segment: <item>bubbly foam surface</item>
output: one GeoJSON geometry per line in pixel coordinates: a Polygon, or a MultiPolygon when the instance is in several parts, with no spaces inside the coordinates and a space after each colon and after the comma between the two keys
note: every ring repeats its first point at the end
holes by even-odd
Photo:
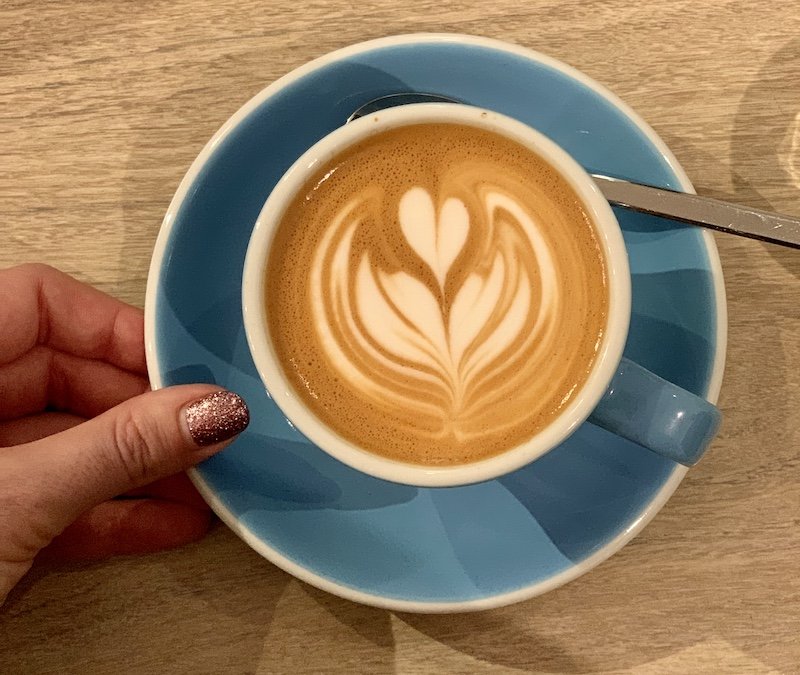
{"type": "Polygon", "coordinates": [[[265,299],[271,340],[290,380],[307,405],[326,425],[356,445],[387,458],[427,465],[453,465],[471,462],[501,453],[532,437],[559,414],[584,384],[602,341],[609,304],[605,264],[592,222],[571,187],[546,162],[516,142],[490,132],[455,124],[422,124],[386,131],[359,143],[316,172],[290,205],[275,235],[265,277],[265,299]]]}

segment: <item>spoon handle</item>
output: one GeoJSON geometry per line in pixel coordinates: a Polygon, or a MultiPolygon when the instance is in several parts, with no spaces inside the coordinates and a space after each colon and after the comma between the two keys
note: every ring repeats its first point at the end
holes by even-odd
{"type": "Polygon", "coordinates": [[[593,179],[603,194],[610,203],[650,214],[794,248],[800,248],[800,218],[779,214],[699,196],[630,182],[600,175],[592,174],[593,179]]]}

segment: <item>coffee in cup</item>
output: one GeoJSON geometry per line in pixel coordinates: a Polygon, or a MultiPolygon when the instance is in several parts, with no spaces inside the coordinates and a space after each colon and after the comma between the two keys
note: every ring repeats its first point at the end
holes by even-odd
{"type": "Polygon", "coordinates": [[[276,227],[265,271],[263,303],[272,345],[288,379],[306,406],[326,427],[360,448],[392,460],[428,466],[449,466],[479,461],[514,448],[548,426],[581,391],[601,346],[608,310],[606,264],[594,222],[573,188],[549,162],[518,142],[493,131],[457,123],[416,123],[375,133],[319,164],[299,189],[276,227]]]}

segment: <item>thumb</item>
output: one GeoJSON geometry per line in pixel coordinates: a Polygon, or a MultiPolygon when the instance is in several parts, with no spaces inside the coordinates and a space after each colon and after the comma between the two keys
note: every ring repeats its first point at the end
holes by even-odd
{"type": "Polygon", "coordinates": [[[78,426],[27,445],[26,452],[27,475],[40,483],[34,489],[55,521],[61,521],[65,526],[90,507],[120,494],[184,470],[223,449],[250,422],[246,403],[236,394],[207,385],[185,385],[149,392],[133,398],[78,426]]]}

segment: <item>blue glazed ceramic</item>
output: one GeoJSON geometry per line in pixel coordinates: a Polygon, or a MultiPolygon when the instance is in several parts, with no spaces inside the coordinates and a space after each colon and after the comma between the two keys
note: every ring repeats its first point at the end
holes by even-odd
{"type": "MultiPolygon", "coordinates": [[[[579,576],[615,552],[644,527],[674,491],[687,469],[586,423],[568,441],[530,465],[501,479],[467,487],[422,489],[383,482],[349,469],[308,442],[286,421],[264,391],[249,354],[242,323],[240,293],[242,266],[253,223],[276,181],[305,149],[344,122],[354,109],[381,95],[410,91],[434,92],[513,116],[551,137],[590,171],[691,191],[690,183],[669,150],[642,120],[615,96],[575,70],[534,52],[487,39],[453,35],[410,35],[373,41],[335,52],[298,69],[261,92],[230,119],[202,151],[181,184],[165,218],[153,256],[146,301],[148,363],[153,387],[192,382],[211,382],[243,394],[253,411],[250,428],[227,450],[198,467],[191,475],[199,489],[223,520],[259,553],[299,578],[341,596],[377,606],[418,612],[465,611],[497,606],[537,595],[579,576]]],[[[721,384],[726,336],[724,287],[717,252],[709,233],[618,209],[630,259],[633,287],[633,313],[625,355],[678,385],[715,402],[721,384]]]]}

